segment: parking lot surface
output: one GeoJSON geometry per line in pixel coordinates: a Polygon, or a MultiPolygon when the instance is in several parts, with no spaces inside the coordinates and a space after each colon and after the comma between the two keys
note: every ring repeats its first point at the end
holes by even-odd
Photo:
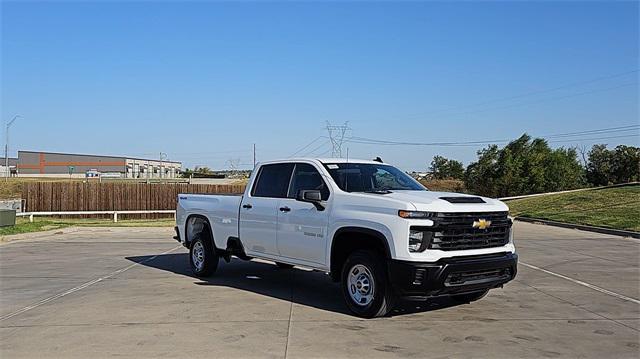
{"type": "Polygon", "coordinates": [[[324,357],[331,358],[354,357],[485,357],[490,358],[539,357],[634,358],[640,356],[640,241],[630,239],[518,222],[516,226],[516,242],[521,262],[516,280],[472,304],[454,305],[446,300],[423,303],[404,303],[388,318],[365,320],[351,316],[344,305],[339,288],[325,274],[299,269],[283,270],[265,262],[222,261],[216,276],[205,281],[192,277],[189,270],[187,251],[171,238],[173,234],[171,228],[88,228],[35,240],[14,241],[0,246],[0,358],[35,357],[268,357],[283,358],[324,357]]]}

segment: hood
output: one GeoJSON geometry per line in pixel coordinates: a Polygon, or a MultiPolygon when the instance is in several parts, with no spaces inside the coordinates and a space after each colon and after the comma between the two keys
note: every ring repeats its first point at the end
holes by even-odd
{"type": "Polygon", "coordinates": [[[411,203],[417,210],[435,212],[481,212],[508,211],[508,206],[499,200],[479,196],[456,193],[427,191],[393,191],[385,195],[375,194],[370,194],[373,196],[380,196],[411,203]],[[470,197],[483,199],[484,203],[451,203],[456,202],[455,198],[465,199],[470,197]],[[442,197],[450,199],[449,200],[441,199],[442,197]]]}

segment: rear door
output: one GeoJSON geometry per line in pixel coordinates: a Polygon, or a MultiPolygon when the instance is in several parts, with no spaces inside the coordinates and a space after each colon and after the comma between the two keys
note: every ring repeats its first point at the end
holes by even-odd
{"type": "Polygon", "coordinates": [[[313,165],[306,163],[297,163],[291,181],[288,198],[280,200],[278,219],[277,246],[281,256],[291,259],[297,262],[302,261],[310,264],[325,265],[326,255],[326,240],[328,221],[330,209],[330,191],[319,171],[313,165]],[[319,190],[327,207],[323,210],[318,210],[312,203],[302,202],[295,199],[300,190],[319,190]]]}
{"type": "Polygon", "coordinates": [[[260,253],[272,256],[278,256],[276,240],[277,222],[279,201],[287,196],[290,180],[294,165],[293,163],[283,163],[279,164],[269,164],[261,166],[251,190],[243,199],[240,208],[239,236],[246,252],[260,253]]]}

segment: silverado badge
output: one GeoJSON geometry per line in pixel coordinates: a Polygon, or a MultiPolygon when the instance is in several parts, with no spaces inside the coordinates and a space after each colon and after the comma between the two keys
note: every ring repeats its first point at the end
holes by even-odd
{"type": "Polygon", "coordinates": [[[479,219],[478,221],[474,221],[473,224],[473,228],[484,229],[490,227],[492,222],[484,219],[479,219]]]}

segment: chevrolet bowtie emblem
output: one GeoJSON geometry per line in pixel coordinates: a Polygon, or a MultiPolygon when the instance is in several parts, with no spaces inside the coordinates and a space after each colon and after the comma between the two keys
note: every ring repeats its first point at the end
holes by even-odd
{"type": "Polygon", "coordinates": [[[479,219],[478,221],[474,221],[473,224],[473,228],[484,229],[490,227],[492,222],[484,219],[479,219]]]}

